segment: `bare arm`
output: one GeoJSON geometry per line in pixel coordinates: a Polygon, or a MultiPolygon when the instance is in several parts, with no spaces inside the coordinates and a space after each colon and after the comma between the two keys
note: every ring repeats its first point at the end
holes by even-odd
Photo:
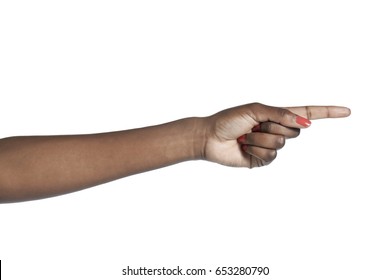
{"type": "MultiPolygon", "coordinates": [[[[283,146],[285,138],[298,136],[300,128],[308,127],[292,111],[300,114],[305,117],[306,111],[298,106],[289,110],[258,104],[251,104],[229,109],[206,118],[188,118],[160,125],[137,129],[99,134],[59,136],[29,136],[0,139],[0,202],[15,202],[43,198],[72,192],[134,174],[189,160],[204,159],[226,165],[252,167],[254,159],[256,164],[273,161],[275,151],[283,146]],[[264,127],[263,131],[251,132],[260,123],[273,123],[264,127]],[[239,141],[236,140],[242,135],[248,135],[239,141]]],[[[313,118],[342,117],[349,115],[349,110],[341,107],[310,107],[313,118]]]]}
{"type": "Polygon", "coordinates": [[[199,159],[202,141],[201,131],[198,130],[200,119],[190,118],[161,125],[125,131],[89,135],[12,137],[0,140],[0,198],[1,202],[34,199],[62,194],[89,187],[133,174],[157,168],[187,160],[199,159]]]}

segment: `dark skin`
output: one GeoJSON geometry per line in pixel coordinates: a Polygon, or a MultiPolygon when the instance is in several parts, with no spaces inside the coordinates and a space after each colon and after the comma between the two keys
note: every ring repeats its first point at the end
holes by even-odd
{"type": "Polygon", "coordinates": [[[330,106],[310,106],[283,108],[254,103],[228,109],[208,117],[198,118],[187,118],[164,124],[136,129],[98,134],[58,136],[25,136],[0,139],[0,202],[16,202],[50,197],[80,190],[131,175],[189,160],[207,160],[228,166],[252,168],[268,164],[274,160],[278,150],[285,146],[285,139],[298,137],[300,130],[310,125],[306,119],[336,118],[350,116],[350,110],[344,107],[330,106]]]}

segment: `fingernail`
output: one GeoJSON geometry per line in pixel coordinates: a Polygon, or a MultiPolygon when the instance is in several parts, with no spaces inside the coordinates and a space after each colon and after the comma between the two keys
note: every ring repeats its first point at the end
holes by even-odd
{"type": "Polygon", "coordinates": [[[245,142],[246,136],[246,134],[245,134],[241,136],[237,139],[238,144],[239,143],[241,143],[245,142]]]}
{"type": "Polygon", "coordinates": [[[305,127],[309,127],[311,125],[311,121],[303,117],[297,115],[296,118],[296,123],[300,125],[305,127]]]}
{"type": "Polygon", "coordinates": [[[257,125],[252,128],[252,132],[260,132],[261,126],[259,123],[258,125],[257,125]]]}
{"type": "Polygon", "coordinates": [[[247,151],[248,147],[249,146],[245,144],[241,146],[242,149],[245,153],[247,151]]]}

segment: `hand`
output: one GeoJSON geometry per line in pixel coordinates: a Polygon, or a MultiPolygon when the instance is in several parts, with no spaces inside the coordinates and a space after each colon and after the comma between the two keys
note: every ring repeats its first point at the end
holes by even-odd
{"type": "Polygon", "coordinates": [[[220,112],[207,118],[208,127],[204,152],[204,157],[208,160],[229,166],[242,167],[259,167],[270,163],[276,158],[277,150],[284,146],[286,138],[298,137],[301,128],[305,128],[311,125],[310,119],[333,118],[346,117],[350,115],[350,110],[344,107],[330,106],[310,106],[283,108],[269,106],[257,103],[254,103],[228,109],[220,112]]]}

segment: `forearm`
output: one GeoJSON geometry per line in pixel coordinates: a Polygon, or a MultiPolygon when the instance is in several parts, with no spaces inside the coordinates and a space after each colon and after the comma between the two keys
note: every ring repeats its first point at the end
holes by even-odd
{"type": "Polygon", "coordinates": [[[0,202],[19,201],[48,197],[75,191],[134,174],[189,160],[202,158],[204,139],[202,126],[203,118],[188,118],[169,123],[156,126],[124,131],[86,135],[58,136],[13,137],[0,140],[0,202]]]}

